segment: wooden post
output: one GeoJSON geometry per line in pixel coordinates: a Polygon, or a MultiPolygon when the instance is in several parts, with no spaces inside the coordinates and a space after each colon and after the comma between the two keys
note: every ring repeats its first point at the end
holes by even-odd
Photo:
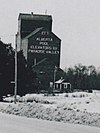
{"type": "Polygon", "coordinates": [[[53,92],[54,94],[55,88],[55,83],[56,77],[57,67],[55,65],[54,72],[54,81],[53,92]]]}
{"type": "Polygon", "coordinates": [[[17,89],[17,35],[16,33],[15,40],[15,82],[14,95],[14,102],[16,105],[16,101],[17,89]]]}

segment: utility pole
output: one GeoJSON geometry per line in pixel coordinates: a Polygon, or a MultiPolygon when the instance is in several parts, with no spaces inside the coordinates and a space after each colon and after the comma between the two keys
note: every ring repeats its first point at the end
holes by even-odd
{"type": "Polygon", "coordinates": [[[14,95],[14,102],[16,105],[16,101],[17,89],[17,35],[16,33],[15,40],[15,82],[14,95]]]}
{"type": "Polygon", "coordinates": [[[55,65],[54,72],[54,81],[53,92],[55,91],[55,83],[56,77],[57,67],[55,65]]]}

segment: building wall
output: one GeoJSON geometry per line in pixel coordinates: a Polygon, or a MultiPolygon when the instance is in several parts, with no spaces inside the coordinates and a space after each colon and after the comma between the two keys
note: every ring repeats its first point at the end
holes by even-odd
{"type": "Polygon", "coordinates": [[[55,66],[60,67],[60,53],[61,41],[52,31],[52,16],[46,15],[25,14],[20,14],[18,20],[18,32],[17,43],[18,51],[23,50],[23,55],[24,55],[27,62],[27,66],[30,67],[36,72],[40,82],[43,87],[46,88],[49,86],[50,81],[53,81],[53,76],[55,68],[55,66]]]}
{"type": "Polygon", "coordinates": [[[18,33],[17,38],[17,51],[20,51],[21,49],[21,43],[22,45],[20,35],[18,33]]]}
{"type": "Polygon", "coordinates": [[[30,66],[34,65],[34,60],[35,58],[37,63],[43,61],[41,60],[47,59],[49,62],[50,60],[54,63],[51,64],[55,64],[53,65],[59,67],[60,63],[60,46],[61,40],[57,38],[54,34],[47,30],[43,30],[45,29],[42,30],[35,35],[29,38],[28,41],[28,65],[30,66]],[[47,33],[48,34],[43,34],[43,33],[47,33]]]}
{"type": "Polygon", "coordinates": [[[18,21],[18,26],[17,39],[17,51],[20,51],[21,49],[21,43],[22,45],[21,40],[22,42],[21,38],[21,34],[20,30],[21,20],[18,21]]]}
{"type": "Polygon", "coordinates": [[[32,14],[20,14],[19,17],[18,22],[19,20],[19,31],[21,35],[21,37],[22,39],[28,35],[37,28],[42,27],[44,27],[50,31],[52,30],[52,17],[48,15],[44,15],[32,14]]]}
{"type": "Polygon", "coordinates": [[[22,42],[22,46],[23,54],[26,60],[27,60],[27,56],[28,48],[28,39],[23,39],[22,42]]]}

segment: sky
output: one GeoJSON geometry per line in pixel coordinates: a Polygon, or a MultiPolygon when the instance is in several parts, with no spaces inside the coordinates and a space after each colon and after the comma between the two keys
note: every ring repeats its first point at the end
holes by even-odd
{"type": "Polygon", "coordinates": [[[53,27],[52,31],[62,40],[61,45],[61,68],[70,67],[76,65],[80,63],[87,66],[92,65],[97,66],[95,67],[100,67],[100,0],[41,0],[7,0],[0,0],[0,36],[2,41],[6,43],[12,43],[13,47],[15,44],[15,35],[18,29],[18,17],[19,13],[29,13],[33,12],[35,14],[45,14],[46,9],[48,15],[52,15],[53,21],[53,27]]]}

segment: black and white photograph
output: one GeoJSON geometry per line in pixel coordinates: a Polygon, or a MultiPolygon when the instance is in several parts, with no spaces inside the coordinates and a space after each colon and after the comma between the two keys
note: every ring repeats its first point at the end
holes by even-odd
{"type": "Polygon", "coordinates": [[[100,133],[100,0],[25,0],[0,0],[0,133],[100,133]]]}

